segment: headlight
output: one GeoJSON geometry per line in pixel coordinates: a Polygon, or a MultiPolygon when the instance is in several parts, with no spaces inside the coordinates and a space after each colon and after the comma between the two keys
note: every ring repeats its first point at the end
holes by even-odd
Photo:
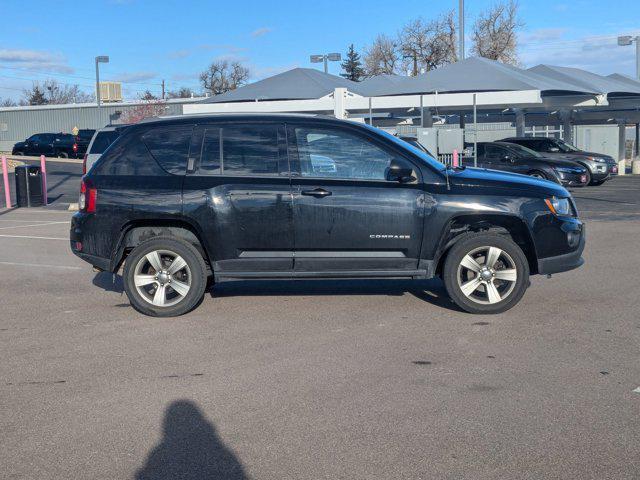
{"type": "Polygon", "coordinates": [[[569,215],[571,211],[569,200],[566,198],[559,198],[553,197],[549,199],[545,199],[545,203],[551,212],[557,215],[569,215]]]}
{"type": "Polygon", "coordinates": [[[587,157],[587,159],[600,163],[606,163],[606,159],[605,158],[597,157],[587,157]]]}

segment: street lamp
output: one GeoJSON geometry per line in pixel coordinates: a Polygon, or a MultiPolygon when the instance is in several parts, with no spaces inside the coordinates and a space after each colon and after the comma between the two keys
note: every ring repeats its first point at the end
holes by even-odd
{"type": "Polygon", "coordinates": [[[310,55],[310,63],[320,63],[324,62],[324,72],[328,74],[328,61],[341,61],[341,53],[328,53],[330,54],[318,55],[310,55]]]}
{"type": "Polygon", "coordinates": [[[101,97],[99,78],[99,63],[109,63],[109,56],[95,56],[96,79],[96,92],[97,106],[98,110],[100,109],[101,97]]]}
{"type": "Polygon", "coordinates": [[[626,35],[624,36],[619,36],[617,40],[619,46],[626,46],[631,45],[634,41],[636,44],[636,75],[638,80],[640,80],[640,36],[632,36],[626,35]]]}

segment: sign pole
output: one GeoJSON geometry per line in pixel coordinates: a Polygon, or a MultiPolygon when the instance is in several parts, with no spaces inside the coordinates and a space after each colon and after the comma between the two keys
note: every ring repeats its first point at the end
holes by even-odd
{"type": "Polygon", "coordinates": [[[11,208],[11,200],[9,188],[9,181],[8,174],[7,161],[6,156],[3,155],[1,158],[4,187],[5,197],[6,208],[11,208]]]}

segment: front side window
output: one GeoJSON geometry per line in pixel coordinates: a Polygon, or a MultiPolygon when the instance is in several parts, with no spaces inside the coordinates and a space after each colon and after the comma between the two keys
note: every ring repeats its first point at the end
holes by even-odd
{"type": "Polygon", "coordinates": [[[397,162],[396,157],[392,154],[372,143],[368,139],[347,131],[333,129],[309,127],[299,127],[294,129],[296,142],[300,164],[301,176],[306,177],[377,180],[386,180],[387,171],[393,162],[397,162]]]}
{"type": "Polygon", "coordinates": [[[278,126],[274,124],[244,124],[240,125],[205,126],[200,160],[199,173],[203,175],[217,175],[215,174],[244,176],[263,175],[277,175],[279,171],[278,158],[278,126]]]}

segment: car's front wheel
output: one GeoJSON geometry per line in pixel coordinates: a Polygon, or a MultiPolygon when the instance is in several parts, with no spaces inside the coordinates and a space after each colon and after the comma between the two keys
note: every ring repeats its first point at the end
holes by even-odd
{"type": "Polygon", "coordinates": [[[157,237],[139,245],[128,255],[124,269],[124,289],[133,307],[146,315],[166,317],[179,316],[192,310],[203,298],[207,279],[206,266],[201,254],[189,243],[170,237],[157,237]]]}
{"type": "Polygon", "coordinates": [[[524,294],[529,284],[529,268],[527,259],[518,245],[509,238],[499,234],[480,233],[469,235],[459,240],[450,250],[445,261],[443,271],[443,279],[446,289],[454,303],[467,312],[479,314],[489,314],[502,313],[517,304],[524,294]]]}

